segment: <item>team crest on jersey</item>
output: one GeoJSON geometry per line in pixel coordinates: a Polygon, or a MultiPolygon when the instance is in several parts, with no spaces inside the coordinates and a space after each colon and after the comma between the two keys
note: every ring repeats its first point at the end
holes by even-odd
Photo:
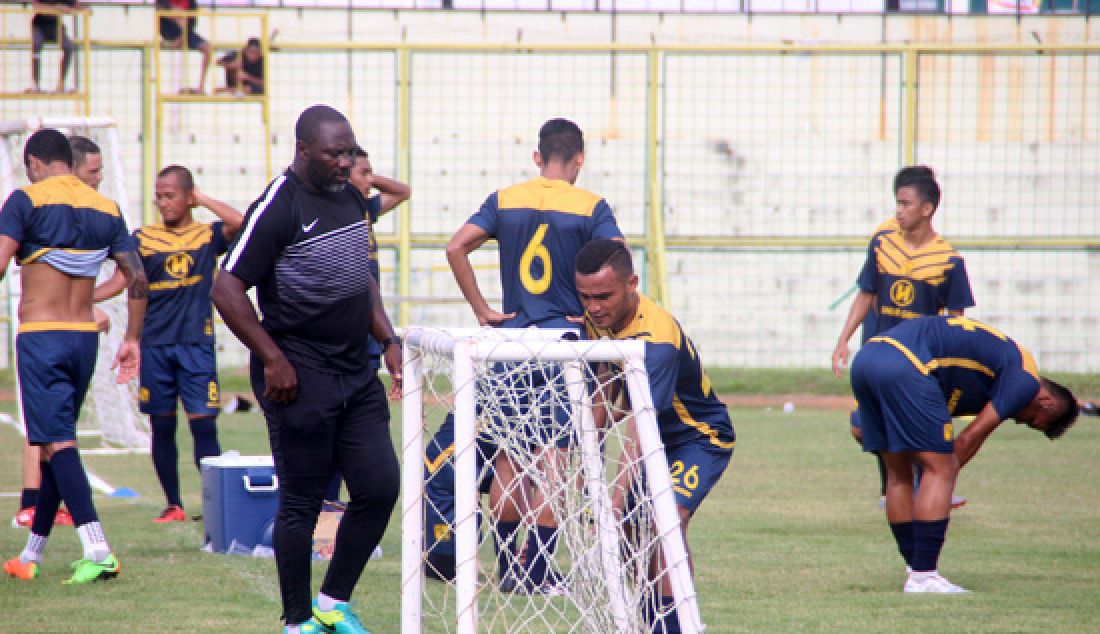
{"type": "Polygon", "coordinates": [[[179,252],[168,256],[165,261],[165,270],[168,274],[177,279],[181,279],[187,277],[191,270],[194,264],[193,258],[186,252],[179,252]]]}
{"type": "Polygon", "coordinates": [[[890,291],[890,296],[892,301],[895,305],[900,307],[907,306],[913,303],[915,299],[915,288],[911,281],[904,279],[896,280],[891,286],[890,291]]]}

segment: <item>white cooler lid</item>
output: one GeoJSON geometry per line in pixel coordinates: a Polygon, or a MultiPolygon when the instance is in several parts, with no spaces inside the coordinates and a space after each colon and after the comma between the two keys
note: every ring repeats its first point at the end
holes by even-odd
{"type": "Polygon", "coordinates": [[[221,468],[244,467],[274,467],[273,457],[269,455],[253,456],[243,456],[231,451],[218,456],[210,456],[202,458],[201,465],[221,468]]]}

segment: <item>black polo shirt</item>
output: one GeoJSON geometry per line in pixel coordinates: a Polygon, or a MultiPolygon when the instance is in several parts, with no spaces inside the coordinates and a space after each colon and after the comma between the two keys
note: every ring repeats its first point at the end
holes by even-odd
{"type": "Polygon", "coordinates": [[[365,214],[367,203],[358,190],[350,184],[340,193],[314,193],[306,190],[300,178],[289,169],[273,181],[247,211],[244,227],[230,248],[222,267],[256,289],[262,325],[291,361],[325,372],[340,373],[358,372],[366,368],[365,348],[370,327],[371,305],[370,233],[365,214]]]}

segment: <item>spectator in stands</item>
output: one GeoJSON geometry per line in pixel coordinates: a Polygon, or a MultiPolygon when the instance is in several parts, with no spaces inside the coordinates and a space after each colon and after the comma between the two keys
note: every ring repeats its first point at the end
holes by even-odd
{"type": "Polygon", "coordinates": [[[61,57],[56,92],[65,92],[64,86],[71,64],[74,47],[60,18],[60,13],[69,14],[80,7],[79,0],[31,0],[35,11],[31,23],[32,54],[31,60],[33,86],[27,92],[41,92],[40,82],[41,72],[41,54],[46,43],[60,43],[61,57]],[[49,12],[38,12],[48,10],[49,12]]]}
{"type": "Polygon", "coordinates": [[[250,38],[241,51],[231,51],[218,59],[217,64],[225,69],[226,87],[218,89],[218,92],[227,92],[239,94],[255,95],[264,94],[264,66],[265,62],[259,38],[250,38]]]}
{"type": "MultiPolygon", "coordinates": [[[[197,88],[180,90],[184,94],[205,94],[205,79],[211,58],[211,45],[195,31],[196,15],[171,15],[169,16],[159,16],[159,31],[163,40],[162,47],[176,49],[185,48],[191,50],[199,50],[202,54],[202,61],[201,72],[197,88]]],[[[197,11],[197,0],[157,0],[156,5],[160,10],[179,11],[197,11]]]]}

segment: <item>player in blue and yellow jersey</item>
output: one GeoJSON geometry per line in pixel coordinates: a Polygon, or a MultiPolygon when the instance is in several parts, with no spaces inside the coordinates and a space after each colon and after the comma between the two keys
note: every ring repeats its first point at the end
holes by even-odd
{"type": "MultiPolygon", "coordinates": [[[[594,240],[582,248],[576,259],[576,285],[586,312],[587,335],[591,338],[632,339],[645,342],[645,362],[660,436],[665,448],[685,546],[689,521],[729,464],[735,444],[735,433],[726,407],[717,397],[704,370],[696,347],[673,316],[637,290],[639,278],[634,272],[630,254],[622,243],[614,240],[594,240]]],[[[668,578],[661,579],[661,605],[653,624],[653,632],[671,633],[680,631],[668,578]]]]}
{"type": "MultiPolygon", "coordinates": [[[[532,156],[541,176],[491,193],[480,208],[452,238],[445,252],[459,287],[481,326],[508,327],[577,328],[575,321],[583,314],[573,275],[573,262],[582,245],[596,238],[623,239],[609,205],[601,196],[574,186],[585,159],[583,135],[576,123],[563,119],[551,119],[540,128],[538,149],[532,156]],[[489,306],[479,287],[468,255],[491,239],[498,241],[503,306],[501,312],[489,306]]],[[[494,462],[496,476],[489,496],[493,509],[499,509],[497,535],[507,536],[500,546],[500,574],[504,588],[514,584],[507,578],[515,563],[509,563],[520,521],[520,500],[515,499],[514,468],[502,452],[494,462]]],[[[547,586],[547,556],[552,556],[556,541],[556,521],[539,488],[531,492],[532,507],[538,514],[535,529],[528,532],[527,549],[529,555],[521,576],[530,591],[547,586]]],[[[558,408],[537,418],[553,422],[536,431],[542,437],[531,440],[543,463],[553,462],[556,452],[542,450],[565,443],[568,412],[558,408]]],[[[535,372],[521,380],[538,391],[547,383],[542,372],[535,372]]]]}
{"type": "MultiPolygon", "coordinates": [[[[149,304],[141,341],[142,365],[139,394],[141,411],[150,416],[152,432],[152,461],[168,505],[154,521],[160,523],[187,521],[179,488],[176,409],[182,400],[193,439],[193,462],[198,469],[202,458],[221,454],[215,425],[220,403],[210,292],[218,256],[225,253],[230,240],[237,234],[244,219],[241,212],[198,191],[189,169],[173,164],[160,171],[155,182],[155,203],[164,222],[143,227],[133,233],[139,242],[139,251],[149,282],[149,304]],[[198,206],[210,209],[220,220],[202,224],[194,219],[192,209],[198,206]]],[[[117,276],[97,290],[97,300],[117,292],[117,276]]]]}
{"type": "Polygon", "coordinates": [[[19,331],[16,341],[17,369],[27,440],[41,448],[41,486],[27,544],[20,555],[4,563],[5,573],[23,579],[35,578],[60,502],[64,501],[71,514],[83,547],[83,558],[75,563],[68,583],[83,583],[116,576],[120,566],[103,533],[76,445],[76,422],[96,362],[98,328],[93,316],[93,288],[100,265],[108,257],[115,259],[129,286],[128,324],[113,366],[119,368],[118,382],[126,382],[138,372],[140,364],[139,338],[146,305],[147,285],[134,244],[118,206],[72,176],[72,151],[67,138],[55,129],[41,129],[29,137],[23,159],[32,184],[12,192],[0,213],[0,276],[14,255],[22,268],[19,331]]]}
{"type": "Polygon", "coordinates": [[[1077,401],[1067,389],[1039,375],[1033,356],[1011,339],[985,324],[963,317],[937,316],[909,320],[868,340],[852,362],[851,381],[863,422],[863,450],[882,453],[887,470],[886,514],[900,551],[911,571],[904,587],[905,592],[967,592],[938,575],[937,564],[948,526],[953,491],[960,468],[969,462],[992,432],[1008,417],[1026,424],[1053,439],[1061,436],[1077,417],[1077,401]],[[975,415],[973,420],[960,434],[954,429],[952,416],[975,415]],[[921,485],[914,496],[913,467],[918,464],[924,469],[921,485]]]}
{"type": "MultiPolygon", "coordinates": [[[[937,234],[932,226],[932,218],[939,205],[941,192],[932,170],[924,166],[910,166],[899,170],[892,185],[896,201],[896,216],[880,225],[872,236],[858,281],[860,291],[853,303],[832,356],[833,371],[839,379],[850,354],[848,343],[858,326],[863,323],[863,341],[904,321],[919,317],[947,313],[958,317],[967,308],[975,306],[963,259],[947,240],[937,234]]],[[[861,428],[858,410],[853,409],[850,420],[852,436],[861,442],[861,428]]],[[[882,458],[877,458],[879,465],[881,494],[885,495],[886,477],[882,458]]],[[[965,498],[956,498],[956,507],[965,504],[965,498]]]]}

